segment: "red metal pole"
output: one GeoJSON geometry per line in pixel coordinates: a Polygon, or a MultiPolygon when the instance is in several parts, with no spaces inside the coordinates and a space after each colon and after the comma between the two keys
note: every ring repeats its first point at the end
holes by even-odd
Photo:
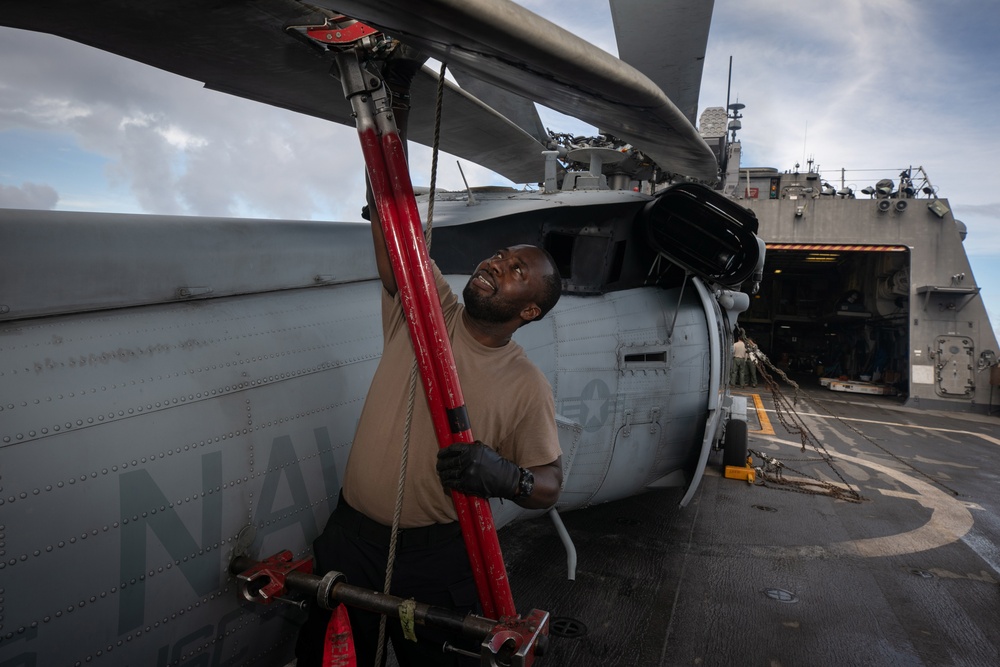
{"type": "MultiPolygon", "coordinates": [[[[440,404],[435,405],[433,398],[439,389],[424,320],[425,305],[417,303],[416,295],[419,291],[410,274],[400,269],[409,259],[405,240],[399,229],[398,213],[395,200],[392,196],[380,141],[374,129],[359,131],[368,170],[369,178],[383,229],[383,233],[392,263],[415,354],[430,408],[431,415],[438,441],[451,440],[452,434],[445,412],[440,404]]],[[[456,504],[456,511],[459,519],[484,613],[488,616],[495,616],[497,610],[478,545],[471,549],[467,535],[474,535],[474,522],[463,496],[456,504]]]]}
{"type": "MultiPolygon", "coordinates": [[[[337,56],[345,91],[353,104],[361,143],[371,184],[427,398],[439,445],[446,448],[453,442],[473,442],[459,382],[416,207],[402,144],[388,105],[373,114],[370,92],[354,52],[344,52],[337,56]]],[[[488,616],[499,618],[516,614],[489,504],[486,500],[452,491],[452,495],[484,612],[488,616]]]]}
{"type": "MultiPolygon", "coordinates": [[[[383,127],[379,116],[376,120],[382,130],[382,147],[386,165],[393,188],[403,242],[418,291],[417,297],[433,348],[434,371],[438,383],[433,397],[428,393],[429,404],[441,403],[450,432],[445,439],[439,438],[440,447],[446,447],[455,442],[472,443],[474,439],[468,420],[463,396],[427,252],[401,140],[394,127],[383,127]]],[[[516,613],[489,503],[485,499],[452,491],[458,514],[469,511],[473,520],[471,535],[466,523],[462,524],[467,550],[480,552],[489,581],[489,590],[499,616],[512,616],[516,613]],[[468,510],[462,507],[464,501],[468,502],[468,510]]]]}

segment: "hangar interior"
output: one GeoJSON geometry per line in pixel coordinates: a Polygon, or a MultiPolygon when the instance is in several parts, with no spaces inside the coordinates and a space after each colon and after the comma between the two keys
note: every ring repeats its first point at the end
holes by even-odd
{"type": "Polygon", "coordinates": [[[906,247],[768,244],[764,279],[757,294],[752,296],[749,310],[740,317],[740,324],[776,367],[801,377],[811,376],[879,383],[891,386],[900,393],[905,393],[908,363],[909,281],[909,251],[906,247]]]}

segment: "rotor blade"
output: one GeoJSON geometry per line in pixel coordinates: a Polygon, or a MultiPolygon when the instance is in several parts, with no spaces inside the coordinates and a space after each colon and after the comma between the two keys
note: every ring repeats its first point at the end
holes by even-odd
{"type": "MultiPolygon", "coordinates": [[[[291,37],[284,29],[284,25],[318,18],[315,9],[293,0],[254,0],[250,2],[208,2],[204,0],[95,0],[83,3],[73,0],[52,0],[42,3],[20,0],[6,3],[0,15],[0,25],[57,35],[204,83],[208,88],[351,126],[355,124],[339,83],[330,76],[331,55],[291,37]]],[[[440,149],[493,170],[517,183],[536,182],[544,179],[543,146],[511,122],[450,82],[446,82],[440,149]]],[[[430,146],[433,139],[437,75],[427,67],[415,79],[411,92],[412,108],[408,139],[430,146]]]]}
{"type": "Polygon", "coordinates": [[[532,101],[519,95],[513,94],[503,89],[481,80],[460,69],[453,69],[452,72],[461,88],[474,96],[498,112],[540,142],[544,144],[548,142],[549,136],[544,127],[532,101]]]}
{"type": "Polygon", "coordinates": [[[701,81],[714,0],[665,0],[658,2],[643,0],[609,0],[620,58],[647,76],[663,90],[692,124],[696,122],[701,81]]]}
{"type": "Polygon", "coordinates": [[[338,10],[421,49],[440,60],[475,73],[481,79],[601,128],[639,148],[663,169],[713,181],[719,168],[711,151],[684,113],[648,78],[628,64],[508,0],[313,0],[314,3],[338,10]]]}

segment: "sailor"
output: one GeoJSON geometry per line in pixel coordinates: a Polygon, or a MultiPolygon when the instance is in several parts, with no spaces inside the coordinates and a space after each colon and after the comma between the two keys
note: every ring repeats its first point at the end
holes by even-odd
{"type": "Polygon", "coordinates": [[[745,343],[741,338],[737,338],[733,346],[733,363],[730,383],[732,386],[743,387],[747,384],[747,351],[745,343]]]}
{"type": "Polygon", "coordinates": [[[756,388],[758,384],[757,369],[757,365],[762,358],[760,350],[753,339],[747,338],[746,343],[747,356],[745,363],[746,369],[749,376],[751,386],[756,388]]]}
{"type": "MultiPolygon", "coordinates": [[[[543,374],[510,337],[523,325],[539,320],[557,303],[562,286],[555,260],[541,248],[528,245],[505,247],[479,263],[463,291],[463,306],[432,262],[433,272],[474,437],[481,439],[440,449],[420,380],[416,380],[412,416],[407,418],[414,354],[380,221],[369,190],[369,206],[378,273],[382,283],[383,354],[368,393],[350,453],[338,506],[314,544],[315,572],[340,571],[352,585],[383,591],[404,443],[408,442],[397,542],[390,594],[468,613],[479,610],[477,592],[449,489],[485,498],[500,497],[526,508],[548,508],[557,501],[563,479],[552,388],[543,374]]],[[[442,649],[445,642],[461,645],[460,639],[424,626],[416,626],[417,642],[407,641],[398,620],[387,619],[387,631],[400,666],[479,664],[442,649]]],[[[358,666],[375,665],[380,615],[348,607],[358,666]]],[[[328,613],[315,607],[300,634],[296,651],[299,667],[320,666],[328,613]]],[[[405,121],[396,116],[402,134],[405,121]]]]}

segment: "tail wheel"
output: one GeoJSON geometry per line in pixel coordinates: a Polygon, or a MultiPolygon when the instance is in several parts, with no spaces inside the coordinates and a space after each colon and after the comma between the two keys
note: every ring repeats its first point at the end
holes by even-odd
{"type": "Polygon", "coordinates": [[[732,419],[727,422],[723,448],[723,466],[736,466],[741,467],[745,466],[748,452],[748,427],[746,421],[732,419]]]}

